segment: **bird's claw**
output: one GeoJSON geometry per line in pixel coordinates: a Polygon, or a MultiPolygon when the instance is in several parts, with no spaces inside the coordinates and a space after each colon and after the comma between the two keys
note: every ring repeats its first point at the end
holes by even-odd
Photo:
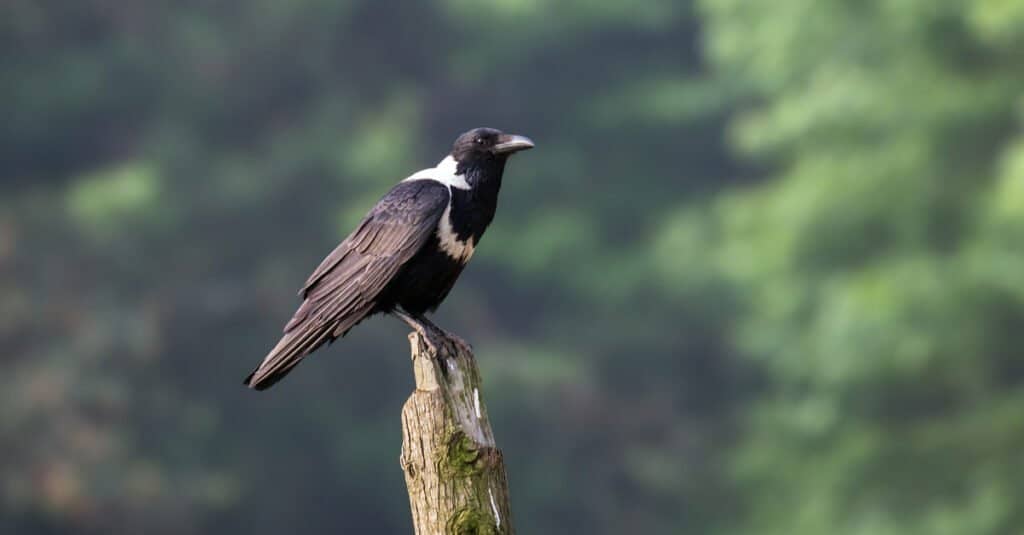
{"type": "Polygon", "coordinates": [[[454,350],[453,353],[461,353],[472,354],[472,346],[462,338],[454,334],[447,331],[443,331],[448,342],[452,345],[454,350]]]}
{"type": "Polygon", "coordinates": [[[441,357],[445,354],[453,356],[463,353],[467,353],[471,352],[471,346],[464,340],[460,337],[449,332],[439,327],[434,326],[424,329],[420,334],[430,351],[437,357],[441,357]]]}
{"type": "Polygon", "coordinates": [[[395,314],[416,331],[428,350],[437,358],[442,357],[441,348],[447,355],[454,356],[461,354],[471,354],[472,346],[460,337],[443,329],[421,317],[417,318],[399,310],[395,314]]]}

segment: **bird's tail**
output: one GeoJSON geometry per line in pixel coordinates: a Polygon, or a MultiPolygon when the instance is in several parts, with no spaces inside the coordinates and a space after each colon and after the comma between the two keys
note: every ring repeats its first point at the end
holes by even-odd
{"type": "Polygon", "coordinates": [[[286,333],[268,354],[260,365],[244,379],[244,384],[256,390],[263,390],[270,387],[290,372],[303,358],[326,342],[332,340],[332,329],[328,328],[321,329],[299,329],[286,333]]]}

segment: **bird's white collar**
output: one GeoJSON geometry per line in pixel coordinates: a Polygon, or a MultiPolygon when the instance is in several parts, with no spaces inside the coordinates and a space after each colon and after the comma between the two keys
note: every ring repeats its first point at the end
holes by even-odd
{"type": "Polygon", "coordinates": [[[465,176],[457,173],[457,163],[453,157],[449,155],[440,162],[433,168],[423,169],[404,179],[406,181],[425,179],[432,179],[454,188],[467,190],[472,188],[465,180],[465,176]]]}

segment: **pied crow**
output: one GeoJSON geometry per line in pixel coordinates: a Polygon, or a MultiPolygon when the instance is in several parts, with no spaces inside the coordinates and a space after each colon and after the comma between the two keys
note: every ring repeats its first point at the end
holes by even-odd
{"type": "Polygon", "coordinates": [[[306,356],[324,344],[343,336],[362,320],[377,313],[392,313],[420,332],[431,346],[431,337],[446,334],[423,316],[436,309],[452,288],[494,216],[506,160],[513,153],[534,147],[528,137],[507,134],[492,128],[476,128],[458,136],[449,154],[435,167],[416,172],[392,188],[309,277],[300,293],[302,303],[284,328],[284,335],[262,362],[245,380],[245,384],[257,390],[266,389],[282,378],[306,356]]]}

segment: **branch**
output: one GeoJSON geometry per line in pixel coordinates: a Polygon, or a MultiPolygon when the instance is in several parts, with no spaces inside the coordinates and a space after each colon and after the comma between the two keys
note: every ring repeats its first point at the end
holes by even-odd
{"type": "Polygon", "coordinates": [[[512,534],[512,530],[506,474],[501,451],[496,447],[480,388],[481,380],[471,349],[459,340],[437,345],[436,354],[416,332],[409,334],[416,386],[402,410],[403,441],[401,461],[409,495],[416,535],[471,534],[512,534]]]}

